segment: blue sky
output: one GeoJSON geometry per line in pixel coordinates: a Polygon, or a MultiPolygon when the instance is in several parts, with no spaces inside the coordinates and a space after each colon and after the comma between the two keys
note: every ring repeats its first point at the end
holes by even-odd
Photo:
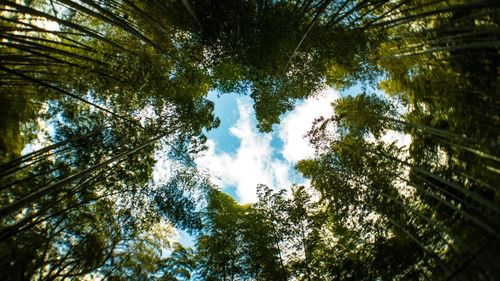
{"type": "Polygon", "coordinates": [[[256,185],[262,183],[276,189],[287,189],[293,184],[307,184],[302,177],[296,173],[293,167],[298,160],[313,156],[313,150],[303,137],[310,128],[313,120],[322,115],[328,116],[332,114],[331,103],[339,97],[339,93],[332,89],[327,89],[314,97],[297,103],[295,109],[283,115],[281,123],[274,126],[273,132],[264,134],[258,131],[256,127],[257,123],[252,105],[253,101],[247,96],[232,94],[225,94],[218,96],[216,92],[211,92],[208,97],[215,102],[215,113],[221,120],[220,127],[207,133],[209,149],[197,160],[197,165],[212,176],[212,180],[225,191],[241,203],[256,202],[256,185]]]}

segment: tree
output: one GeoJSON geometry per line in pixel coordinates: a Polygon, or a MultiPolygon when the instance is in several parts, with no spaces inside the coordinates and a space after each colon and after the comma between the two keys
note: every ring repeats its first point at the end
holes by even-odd
{"type": "Polygon", "coordinates": [[[495,279],[498,269],[492,262],[498,255],[498,190],[495,186],[499,168],[498,131],[498,3],[490,0],[466,1],[335,1],[327,0],[289,1],[119,1],[61,0],[57,1],[3,1],[0,13],[1,36],[0,77],[3,104],[0,125],[0,237],[1,273],[4,279],[124,278],[169,280],[177,278],[234,279],[306,280],[325,279],[357,280],[390,279],[468,279],[495,279]],[[327,85],[342,89],[359,83],[366,89],[377,86],[398,101],[397,105],[377,96],[365,94],[340,99],[334,104],[335,116],[318,119],[308,137],[317,150],[315,158],[299,162],[297,168],[310,180],[312,188],[294,186],[290,195],[259,186],[259,203],[242,206],[215,188],[196,169],[192,158],[206,146],[204,132],[219,125],[213,114],[214,104],[205,98],[209,90],[249,95],[253,100],[259,129],[268,133],[295,101],[309,97],[327,85]],[[167,237],[151,237],[148,231],[163,219],[197,236],[197,248],[191,251],[176,244],[167,258],[160,252],[167,237]],[[173,162],[170,177],[154,182],[151,175],[160,150],[173,162]],[[386,133],[411,135],[412,141],[408,149],[383,141],[386,133]],[[33,151],[20,156],[26,144],[31,144],[33,151]]]}
{"type": "Polygon", "coordinates": [[[243,207],[239,206],[231,197],[214,189],[209,195],[209,201],[207,207],[207,213],[204,222],[204,231],[197,239],[197,248],[200,266],[198,270],[201,277],[207,280],[234,280],[240,278],[246,274],[242,258],[240,243],[240,230],[239,226],[242,214],[244,212],[243,207]]]}

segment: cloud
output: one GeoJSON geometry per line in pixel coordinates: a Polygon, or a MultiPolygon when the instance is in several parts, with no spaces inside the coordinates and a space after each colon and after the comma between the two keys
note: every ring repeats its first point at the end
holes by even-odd
{"type": "Polygon", "coordinates": [[[395,142],[397,146],[401,147],[405,147],[408,148],[411,143],[411,139],[412,140],[410,135],[395,131],[391,130],[388,130],[385,135],[382,136],[382,140],[386,143],[390,143],[395,142]]]}
{"type": "Polygon", "coordinates": [[[209,171],[213,181],[223,188],[233,186],[236,188],[236,193],[241,203],[248,203],[257,201],[256,190],[257,184],[265,184],[272,187],[278,188],[282,188],[290,186],[289,173],[290,169],[289,164],[284,161],[273,158],[273,148],[271,144],[272,138],[272,134],[263,134],[257,131],[255,123],[251,117],[253,113],[250,102],[238,98],[237,103],[238,110],[240,115],[238,120],[234,126],[230,128],[230,133],[240,140],[240,144],[237,150],[234,154],[224,153],[217,153],[215,149],[216,144],[214,140],[209,139],[207,142],[208,149],[203,156],[199,157],[196,161],[198,166],[209,171]]]}
{"type": "Polygon", "coordinates": [[[304,136],[311,128],[313,120],[321,116],[329,117],[333,115],[333,110],[331,103],[340,97],[338,92],[331,88],[327,88],[316,96],[307,99],[284,117],[281,124],[278,129],[278,135],[284,144],[282,152],[283,157],[288,161],[294,163],[302,159],[314,157],[314,150],[310,145],[308,141],[304,136]]]}
{"type": "Polygon", "coordinates": [[[332,89],[328,89],[308,99],[301,103],[293,110],[285,115],[280,126],[276,126],[274,136],[280,138],[284,146],[273,145],[273,134],[264,134],[257,131],[254,115],[250,100],[243,98],[237,98],[237,106],[239,117],[235,124],[229,128],[230,133],[239,140],[239,147],[234,153],[222,152],[224,148],[216,151],[216,146],[221,144],[218,139],[208,139],[207,144],[208,148],[201,157],[196,160],[197,165],[209,173],[213,182],[222,188],[234,187],[240,203],[248,203],[257,201],[256,190],[257,184],[265,184],[275,189],[290,188],[293,183],[308,185],[309,183],[295,173],[294,166],[298,160],[314,156],[314,149],[309,145],[308,141],[304,136],[310,129],[314,119],[323,116],[331,116],[333,112],[331,104],[335,99],[339,98],[338,92],[332,89]],[[276,158],[276,151],[280,149],[284,158],[276,158]]]}

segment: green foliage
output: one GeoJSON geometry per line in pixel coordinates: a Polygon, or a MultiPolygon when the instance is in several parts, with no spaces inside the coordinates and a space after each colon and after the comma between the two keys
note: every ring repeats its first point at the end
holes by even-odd
{"type": "Polygon", "coordinates": [[[343,128],[347,129],[347,132],[339,132],[342,134],[352,134],[357,136],[366,137],[370,132],[377,140],[385,132],[386,126],[383,122],[383,118],[386,116],[395,115],[394,111],[388,103],[374,95],[368,96],[365,94],[360,94],[352,98],[351,96],[339,99],[333,105],[335,109],[335,115],[334,119],[338,122],[339,128],[343,128]]]}
{"type": "Polygon", "coordinates": [[[500,193],[496,186],[499,170],[499,79],[498,2],[489,0],[471,1],[134,1],[47,1],[3,1],[0,10],[1,39],[0,80],[0,280],[108,279],[113,280],[410,280],[493,280],[499,273],[497,267],[500,193]],[[318,118],[307,137],[316,150],[315,158],[300,161],[296,167],[312,186],[292,186],[289,193],[258,186],[258,202],[242,206],[212,185],[197,169],[193,159],[206,148],[204,131],[218,127],[213,102],[205,99],[209,89],[224,94],[248,95],[253,99],[259,130],[270,133],[284,112],[291,110],[297,100],[308,98],[328,85],[342,90],[361,82],[366,89],[378,85],[392,100],[368,93],[344,97],[334,102],[334,116],[318,118]],[[197,237],[193,250],[173,242],[172,225],[197,237]],[[152,174],[161,156],[171,162],[167,175],[158,180],[152,174]],[[387,134],[405,134],[412,138],[407,148],[386,140],[387,134]]]}
{"type": "Polygon", "coordinates": [[[286,280],[284,270],[280,264],[279,259],[280,251],[276,244],[277,238],[272,222],[261,210],[252,206],[240,206],[229,196],[214,189],[210,194],[206,217],[204,230],[197,239],[197,254],[199,258],[199,265],[197,272],[202,279],[211,280],[229,280],[249,278],[253,279],[276,280],[286,280]]]}

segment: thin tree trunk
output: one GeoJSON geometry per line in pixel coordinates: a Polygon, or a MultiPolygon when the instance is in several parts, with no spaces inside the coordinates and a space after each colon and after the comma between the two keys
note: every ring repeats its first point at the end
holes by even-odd
{"type": "Polygon", "coordinates": [[[40,149],[32,152],[10,161],[0,166],[0,171],[4,171],[12,168],[22,163],[30,160],[40,155],[50,151],[57,148],[64,146],[67,144],[89,137],[103,130],[107,126],[100,126],[100,127],[88,133],[82,135],[78,134],[67,139],[63,141],[47,146],[40,149]]]}
{"type": "Polygon", "coordinates": [[[3,218],[19,211],[26,206],[31,204],[43,197],[58,192],[67,186],[80,179],[83,179],[91,173],[105,167],[110,164],[123,158],[138,152],[148,146],[153,144],[165,136],[167,135],[165,134],[152,139],[137,147],[121,153],[99,164],[93,166],[59,181],[53,184],[44,187],[24,197],[19,199],[12,203],[0,209],[0,218],[3,218]]]}
{"type": "Polygon", "coordinates": [[[103,107],[91,102],[84,99],[67,91],[55,86],[49,84],[36,78],[31,77],[23,74],[19,72],[3,67],[5,66],[0,66],[0,69],[28,80],[61,93],[68,96],[85,103],[90,105],[111,115],[119,119],[124,120],[138,127],[142,128],[142,126],[136,121],[120,115],[109,110],[103,107]]]}

